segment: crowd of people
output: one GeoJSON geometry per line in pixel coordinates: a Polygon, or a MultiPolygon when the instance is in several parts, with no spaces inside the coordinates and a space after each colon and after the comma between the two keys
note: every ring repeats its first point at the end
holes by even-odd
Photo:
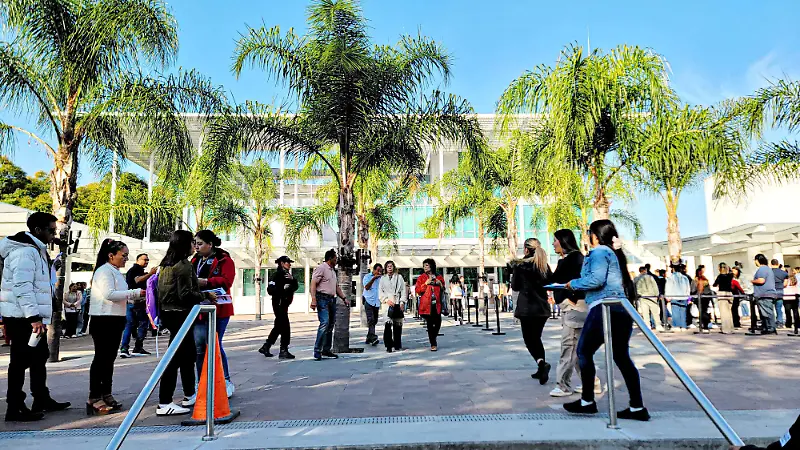
{"type": "MultiPolygon", "coordinates": [[[[800,327],[797,298],[800,267],[789,272],[774,259],[770,261],[762,254],[755,256],[756,271],[752,278],[743,276],[742,265],[720,263],[713,284],[700,265],[692,278],[681,261],[672,264],[669,271],[651,272],[649,264],[640,268],[638,275],[630,273],[619,235],[612,221],[598,219],[589,226],[587,239],[592,249],[584,256],[572,230],[560,229],[553,234],[553,249],[561,257],[553,271],[540,241],[532,237],[524,242],[524,257],[510,262],[510,291],[498,292],[505,309],[514,312],[526,347],[537,369],[531,377],[546,386],[552,369],[541,338],[546,323],[557,310],[563,327],[553,397],[565,397],[580,393],[580,398],[562,405],[570,413],[597,414],[594,395],[603,392],[592,357],[604,343],[602,308],[596,308],[605,299],[629,299],[656,331],[695,329],[707,334],[720,319],[720,333],[733,333],[748,315],[755,330],[756,314],[761,317],[759,334],[774,334],[779,327],[800,327]],[[581,384],[572,385],[572,372],[576,372],[581,384]]],[[[71,284],[64,297],[65,337],[77,337],[87,325],[94,347],[86,409],[88,415],[104,415],[124,408],[113,396],[115,358],[149,354],[142,346],[148,330],[155,324],[169,331],[170,344],[196,304],[214,304],[217,309],[216,329],[228,398],[235,393],[222,340],[234,311],[230,295],[236,272],[232,256],[221,248],[221,240],[208,229],[196,233],[180,230],[173,232],[163,261],[148,270],[149,255],[137,254],[135,263],[122,275],[130,256],[126,243],[112,239],[102,240],[90,285],[71,284]],[[152,298],[158,313],[149,312],[152,298]],[[134,350],[129,352],[130,339],[134,339],[134,350]]],[[[47,341],[43,337],[51,317],[56,278],[47,248],[56,238],[56,217],[36,212],[28,220],[28,231],[0,240],[0,314],[11,346],[6,421],[33,421],[71,405],[51,398],[46,382],[47,341]],[[26,406],[23,388],[26,369],[30,369],[30,388],[34,399],[31,409],[26,406]]],[[[469,301],[463,278],[455,276],[447,283],[438,272],[434,259],[425,259],[422,273],[410,287],[391,260],[374,266],[363,279],[363,300],[368,326],[365,344],[378,345],[381,325],[386,352],[401,351],[404,316],[409,307],[409,295],[416,300],[415,310],[425,322],[431,351],[437,352],[442,316],[451,313],[456,321],[463,320],[463,299],[469,301]]],[[[183,340],[161,379],[157,416],[188,414],[196,399],[197,386],[208,343],[208,318],[202,313],[192,324],[191,337],[183,340]],[[183,393],[181,402],[174,399],[179,370],[183,393]]],[[[319,325],[313,351],[315,361],[338,358],[331,348],[338,301],[349,308],[339,284],[336,250],[329,250],[311,276],[310,307],[318,313],[319,325]]],[[[630,396],[629,407],[617,413],[619,418],[646,421],[651,417],[643,402],[639,374],[628,352],[634,322],[621,305],[610,306],[610,317],[614,362],[622,374],[630,396]]],[[[289,351],[291,330],[288,311],[299,283],[292,275],[292,259],[282,255],[268,284],[275,316],[274,327],[258,352],[272,358],[271,348],[280,340],[279,360],[295,359],[289,351]]]]}

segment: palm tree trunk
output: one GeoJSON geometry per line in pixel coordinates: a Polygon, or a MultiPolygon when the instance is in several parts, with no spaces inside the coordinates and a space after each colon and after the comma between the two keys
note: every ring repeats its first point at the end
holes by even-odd
{"type": "Polygon", "coordinates": [[[263,301],[262,300],[262,289],[263,281],[261,278],[261,266],[263,259],[260,249],[262,244],[261,242],[256,242],[255,245],[256,249],[255,254],[255,288],[256,300],[255,304],[256,308],[255,317],[256,320],[262,320],[263,301]]]}
{"type": "Polygon", "coordinates": [[[516,220],[516,202],[510,202],[506,211],[507,223],[507,233],[508,255],[509,259],[514,259],[516,257],[518,246],[518,232],[516,220]]]}
{"type": "Polygon", "coordinates": [[[590,171],[594,182],[595,194],[593,205],[594,213],[594,220],[609,219],[610,215],[609,208],[610,210],[610,202],[605,191],[604,181],[601,175],[593,166],[590,171]]]}
{"type": "MultiPolygon", "coordinates": [[[[349,340],[350,310],[349,303],[352,296],[352,277],[351,273],[354,256],[355,214],[355,205],[352,187],[344,182],[339,194],[339,199],[337,207],[337,214],[339,231],[338,235],[339,259],[338,281],[341,289],[346,298],[347,305],[338,304],[335,317],[333,345],[334,352],[349,353],[349,340]]],[[[344,178],[347,173],[343,173],[344,178]]]]}
{"type": "Polygon", "coordinates": [[[374,237],[370,237],[369,244],[369,249],[372,256],[373,260],[377,262],[379,257],[379,241],[378,239],[374,237]]]}
{"type": "Polygon", "coordinates": [[[668,218],[667,225],[668,249],[671,262],[676,262],[681,259],[682,246],[677,209],[678,204],[677,197],[670,192],[668,192],[665,198],[665,202],[668,218]]]}
{"type": "MultiPolygon", "coordinates": [[[[359,274],[358,283],[363,297],[363,292],[364,288],[363,283],[364,276],[370,271],[369,263],[366,255],[364,252],[369,246],[369,232],[367,220],[365,214],[358,214],[358,243],[359,247],[362,251],[362,256],[359,262],[359,274]]],[[[367,327],[368,325],[364,304],[359,307],[360,324],[362,328],[367,327]]],[[[361,302],[361,296],[358,297],[356,302],[361,302]]],[[[375,261],[376,256],[372,255],[373,261],[375,261]]]]}
{"type": "Polygon", "coordinates": [[[485,276],[485,228],[483,222],[479,220],[478,229],[478,237],[480,250],[479,276],[485,276]]]}
{"type": "Polygon", "coordinates": [[[73,222],[73,210],[77,196],[78,150],[79,142],[74,140],[67,143],[61,142],[54,158],[54,167],[50,174],[51,182],[51,196],[53,203],[53,210],[57,220],[58,236],[60,240],[59,251],[60,265],[57,272],[56,292],[53,301],[51,322],[47,332],[47,337],[50,356],[48,361],[57,363],[60,359],[61,318],[63,309],[64,285],[67,269],[67,254],[71,226],[73,222]]]}

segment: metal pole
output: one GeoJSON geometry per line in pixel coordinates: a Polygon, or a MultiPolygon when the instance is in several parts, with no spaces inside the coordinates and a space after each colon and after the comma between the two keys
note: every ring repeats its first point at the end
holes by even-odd
{"type": "MultiPolygon", "coordinates": [[[[679,365],[672,355],[664,345],[650,329],[632,307],[628,301],[624,300],[618,301],[637,324],[642,332],[649,341],[686,388],[710,419],[731,445],[738,446],[743,446],[744,444],[742,440],[691,378],[679,365]]],[[[611,385],[609,383],[609,393],[611,396],[612,390],[611,385]]],[[[608,304],[603,304],[604,308],[608,308],[608,304]]]]}
{"type": "Polygon", "coordinates": [[[495,311],[496,315],[497,331],[491,334],[495,335],[505,335],[505,333],[502,333],[500,328],[499,311],[498,299],[496,299],[495,302],[495,311]]]}
{"type": "Polygon", "coordinates": [[[208,315],[207,353],[207,395],[206,404],[207,408],[206,431],[206,435],[201,439],[204,441],[212,441],[217,439],[214,433],[214,418],[215,381],[216,367],[215,363],[216,359],[216,306],[208,315]]]}
{"type": "Polygon", "coordinates": [[[493,331],[493,329],[489,328],[488,309],[489,302],[489,298],[488,295],[484,297],[485,322],[485,326],[482,331],[493,331]]]}
{"type": "Polygon", "coordinates": [[[484,326],[480,324],[479,311],[479,298],[476,296],[474,296],[474,306],[476,313],[476,321],[473,327],[481,327],[484,326]]]}
{"type": "MultiPolygon", "coordinates": [[[[615,400],[614,377],[614,368],[611,323],[611,313],[609,304],[603,303],[602,308],[604,335],[606,367],[608,391],[609,417],[609,421],[608,428],[613,429],[618,429],[615,400]]],[[[590,389],[590,386],[584,386],[584,389],[590,389]]]]}
{"type": "Polygon", "coordinates": [[[176,353],[182,341],[187,335],[200,311],[207,307],[196,305],[191,310],[188,317],[174,337],[163,357],[159,362],[140,393],[107,446],[106,450],[115,450],[119,449],[142,410],[144,406],[167,367],[170,362],[176,353]]]}

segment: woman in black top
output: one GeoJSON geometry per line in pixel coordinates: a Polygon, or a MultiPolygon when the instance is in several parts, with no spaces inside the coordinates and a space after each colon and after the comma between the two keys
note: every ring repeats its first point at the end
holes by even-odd
{"type": "MultiPolygon", "coordinates": [[[[572,388],[571,381],[573,370],[578,373],[577,345],[588,311],[588,306],[584,300],[585,292],[562,289],[553,291],[554,301],[560,306],[562,322],[561,354],[557,369],[557,387],[550,392],[550,396],[557,397],[569,396],[577,390],[572,388]]],[[[562,256],[552,277],[552,282],[565,284],[571,280],[579,278],[583,264],[584,256],[579,250],[572,230],[562,229],[554,233],[553,245],[555,252],[562,256]]]]}
{"type": "Polygon", "coordinates": [[[534,238],[525,240],[524,253],[524,258],[520,260],[515,260],[510,263],[512,271],[512,289],[519,293],[514,316],[520,320],[523,338],[528,351],[537,363],[538,367],[537,372],[531,375],[533,379],[538,379],[542,385],[547,383],[551,366],[545,360],[545,351],[541,340],[542,332],[546,322],[550,315],[550,308],[546,291],[543,286],[549,283],[552,273],[547,262],[547,255],[541,247],[540,241],[534,238]]]}
{"type": "Polygon", "coordinates": [[[733,303],[732,282],[734,277],[725,262],[719,264],[719,274],[712,285],[718,288],[718,304],[722,321],[721,328],[722,334],[732,333],[734,329],[734,324],[732,312],[733,308],[733,303]]]}

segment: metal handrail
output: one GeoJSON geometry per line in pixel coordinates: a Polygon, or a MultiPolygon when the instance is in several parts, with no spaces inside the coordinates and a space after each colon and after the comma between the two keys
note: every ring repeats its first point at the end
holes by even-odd
{"type": "Polygon", "coordinates": [[[205,441],[215,440],[214,427],[214,381],[215,373],[214,366],[216,346],[216,305],[195,305],[191,310],[188,316],[174,337],[172,342],[157,365],[134,403],[107,446],[105,450],[118,450],[127,436],[146,403],[169,364],[200,313],[208,313],[207,368],[208,366],[207,386],[206,435],[201,438],[205,441]]]}
{"type": "Polygon", "coordinates": [[[653,332],[627,299],[608,298],[600,301],[602,308],[605,345],[606,367],[608,383],[609,417],[609,428],[618,428],[614,392],[614,370],[611,327],[611,305],[621,305],[630,316],[666,363],[675,374],[709,418],[730,444],[736,446],[744,446],[743,441],[686,372],[680,366],[669,351],[653,332]]]}

